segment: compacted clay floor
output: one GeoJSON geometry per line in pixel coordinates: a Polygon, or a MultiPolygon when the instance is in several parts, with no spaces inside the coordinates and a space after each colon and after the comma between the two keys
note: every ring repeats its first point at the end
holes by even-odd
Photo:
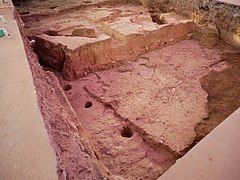
{"type": "Polygon", "coordinates": [[[186,148],[190,146],[196,137],[194,129],[198,123],[209,115],[206,107],[208,94],[202,89],[199,78],[208,73],[211,69],[209,66],[219,61],[220,56],[218,51],[211,50],[201,47],[196,41],[190,40],[186,40],[171,46],[145,54],[140,57],[133,62],[108,70],[96,72],[78,80],[74,81],[66,81],[61,78],[59,78],[63,88],[76,113],[82,121],[83,125],[91,134],[95,141],[95,145],[98,149],[99,157],[103,162],[114,174],[118,174],[128,179],[135,178],[152,179],[156,178],[172,165],[178,154],[182,154],[186,148]]]}
{"type": "MultiPolygon", "coordinates": [[[[39,13],[44,11],[45,15],[39,15],[28,13],[22,13],[22,18],[25,24],[25,29],[28,36],[32,41],[35,49],[45,70],[54,72],[67,98],[84,128],[90,135],[91,143],[95,150],[95,156],[113,175],[127,179],[156,179],[162,174],[193,146],[235,110],[240,106],[240,85],[239,62],[240,55],[231,47],[225,47],[217,46],[211,49],[201,46],[198,41],[191,39],[190,22],[179,16],[166,14],[157,25],[145,7],[130,5],[113,5],[99,4],[95,6],[78,8],[68,12],[61,10],[53,15],[47,15],[44,9],[40,8],[39,13]],[[113,58],[111,66],[107,66],[109,57],[113,58]],[[83,61],[84,56],[84,61],[95,60],[89,64],[83,61]],[[115,57],[121,60],[114,62],[115,57]],[[130,55],[126,59],[125,52],[130,55]],[[114,46],[113,50],[107,46],[114,46]],[[157,46],[151,45],[157,42],[157,46]],[[176,35],[177,31],[181,36],[176,35]],[[155,37],[154,33],[160,36],[155,37]]],[[[25,12],[25,7],[19,10],[25,12]]],[[[29,3],[29,10],[33,9],[29,3]]]]}

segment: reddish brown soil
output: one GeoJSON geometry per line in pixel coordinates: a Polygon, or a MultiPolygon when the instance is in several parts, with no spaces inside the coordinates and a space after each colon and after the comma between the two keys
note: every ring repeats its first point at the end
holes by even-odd
{"type": "Polygon", "coordinates": [[[98,72],[86,79],[72,82],[78,82],[82,85],[86,84],[84,88],[89,94],[108,104],[124,119],[126,119],[140,130],[145,132],[152,143],[158,146],[160,140],[172,151],[180,154],[182,150],[189,146],[195,138],[194,126],[207,116],[208,111],[204,108],[207,101],[207,94],[201,87],[199,78],[210,71],[210,65],[220,61],[220,55],[218,51],[211,50],[203,48],[193,41],[183,41],[183,42],[143,55],[139,59],[132,63],[105,71],[98,72]]]}
{"type": "MultiPolygon", "coordinates": [[[[225,53],[226,48],[215,47],[214,49],[209,49],[202,46],[195,40],[185,40],[170,46],[161,46],[156,50],[143,54],[139,54],[138,58],[130,60],[119,66],[105,70],[89,72],[91,74],[73,81],[65,80],[63,72],[57,72],[56,69],[48,68],[44,71],[38,63],[38,58],[32,51],[23,29],[25,45],[37,92],[39,105],[58,161],[58,172],[60,179],[102,179],[106,178],[115,179],[156,179],[163,173],[182,155],[198,141],[205,136],[235,110],[240,106],[240,54],[232,51],[225,53]]],[[[55,27],[55,20],[63,27],[68,26],[66,14],[60,14],[63,19],[57,20],[57,16],[53,16],[50,22],[43,16],[40,23],[47,22],[49,27],[55,27]]],[[[31,37],[37,33],[37,22],[33,23],[31,28],[31,15],[26,20],[31,37]]],[[[102,31],[79,31],[77,36],[95,38],[95,34],[102,33],[102,31]]],[[[138,48],[136,41],[134,46],[128,46],[128,52],[135,51],[134,47],[138,48]]],[[[50,29],[42,26],[39,31],[40,34],[50,29]]],[[[62,31],[62,35],[68,37],[70,30],[62,31]]],[[[52,37],[56,36],[55,31],[47,31],[52,37]]],[[[72,62],[82,63],[73,57],[72,62]]],[[[51,57],[51,47],[47,53],[51,57]]],[[[116,20],[112,25],[119,25],[116,20]]],[[[46,11],[40,7],[39,12],[46,11]]],[[[108,13],[109,9],[105,11],[103,7],[103,12],[108,13]]],[[[107,14],[104,20],[109,20],[107,14]]],[[[55,11],[62,11],[63,7],[55,11]]],[[[55,55],[62,55],[54,51],[55,55]]],[[[56,61],[55,56],[51,60],[56,61]]],[[[39,18],[34,15],[34,19],[39,18]]],[[[133,41],[135,36],[131,36],[133,41]]],[[[92,53],[88,54],[92,58],[92,53]]],[[[88,60],[88,55],[84,58],[88,60]]],[[[74,26],[69,29],[73,30],[74,26]]]]}
{"type": "MultiPolygon", "coordinates": [[[[223,120],[223,114],[218,113],[218,118],[206,121],[211,113],[211,108],[206,107],[213,104],[213,100],[208,101],[208,94],[204,91],[207,87],[211,92],[213,87],[200,81],[213,73],[223,73],[227,70],[232,68],[231,64],[223,63],[220,55],[220,51],[216,49],[212,50],[202,47],[195,41],[183,41],[183,42],[144,55],[135,61],[119,67],[104,71],[96,72],[86,77],[76,81],[68,81],[64,80],[61,74],[57,73],[63,88],[71,104],[84,126],[96,141],[94,144],[99,149],[98,153],[98,157],[109,169],[112,173],[120,175],[128,179],[143,177],[147,179],[154,179],[170,166],[173,161],[178,157],[173,154],[185,153],[202,133],[204,137],[207,133],[207,130],[211,130],[223,120]],[[124,127],[131,129],[133,136],[129,138],[122,137],[121,133],[124,127]],[[91,102],[91,107],[87,108],[85,106],[87,102],[91,102]],[[140,162],[135,160],[140,158],[140,162]],[[211,122],[215,123],[214,127],[211,122]],[[153,164],[158,166],[151,166],[153,164]]],[[[236,98],[235,105],[230,111],[225,111],[228,115],[239,106],[239,84],[237,79],[233,92],[238,94],[230,94],[236,98]]],[[[234,68],[234,74],[224,74],[225,77],[232,78],[237,75],[238,70],[234,68]]],[[[227,103],[231,102],[231,96],[226,95],[225,99],[227,103]]],[[[239,56],[235,55],[235,62],[237,64],[239,56]]],[[[210,83],[212,79],[207,79],[205,83],[210,83]]],[[[217,100],[214,105],[221,103],[217,100]]]]}
{"type": "Polygon", "coordinates": [[[34,81],[40,109],[45,122],[46,129],[47,129],[52,146],[56,154],[58,170],[59,179],[103,179],[109,176],[107,170],[97,160],[95,156],[94,151],[89,140],[88,134],[79,122],[79,120],[71,106],[68,101],[62,89],[59,84],[58,80],[53,73],[48,71],[44,71],[38,62],[38,58],[34,52],[33,52],[28,40],[25,35],[23,28],[21,32],[23,36],[23,39],[25,46],[26,53],[28,58],[34,81]]]}
{"type": "Polygon", "coordinates": [[[70,84],[71,88],[65,91],[68,97],[86,130],[92,135],[93,143],[98,150],[97,154],[99,159],[104,163],[113,174],[122,176],[127,179],[137,179],[141,178],[146,179],[155,179],[161,175],[165,171],[176,161],[176,157],[166,150],[159,148],[153,148],[146,142],[144,140],[141,133],[136,129],[126,120],[116,114],[115,109],[106,103],[104,103],[99,99],[90,95],[87,91],[84,90],[86,83],[90,83],[87,78],[82,81],[78,81],[70,83],[64,82],[63,88],[70,84]],[[85,106],[91,102],[91,107],[85,106]]]}
{"type": "Polygon", "coordinates": [[[164,15],[165,23],[160,25],[153,22],[148,9],[142,6],[136,6],[128,4],[126,5],[85,7],[78,10],[65,13],[60,13],[52,16],[48,15],[41,17],[32,15],[24,18],[25,26],[29,36],[35,39],[35,51],[42,59],[46,64],[56,69],[63,70],[65,78],[70,80],[77,79],[97,70],[107,69],[121,64],[136,58],[140,55],[166,45],[172,44],[186,38],[193,30],[194,25],[192,21],[182,18],[173,14],[164,15]]]}
{"type": "Polygon", "coordinates": [[[213,71],[207,75],[201,78],[201,84],[203,88],[208,94],[208,100],[209,98],[208,105],[209,113],[208,117],[202,120],[196,128],[195,130],[197,134],[197,139],[198,141],[203,138],[209,133],[232,113],[239,108],[240,104],[240,75],[239,71],[240,67],[240,52],[226,52],[222,54],[221,60],[220,64],[228,64],[228,67],[221,71],[213,71]]]}

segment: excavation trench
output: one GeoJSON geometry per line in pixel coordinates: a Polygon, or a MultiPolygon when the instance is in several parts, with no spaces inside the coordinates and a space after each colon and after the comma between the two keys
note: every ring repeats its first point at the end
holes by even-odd
{"type": "Polygon", "coordinates": [[[192,39],[192,34],[196,27],[192,21],[172,13],[164,13],[158,16],[150,14],[147,8],[139,5],[125,4],[108,5],[104,4],[98,4],[75,9],[67,12],[41,16],[31,15],[21,15],[26,26],[20,25],[24,40],[37,91],[40,106],[52,144],[58,159],[58,173],[60,178],[77,179],[103,179],[103,177],[133,179],[157,179],[196,143],[203,138],[214,128],[239,107],[240,101],[239,53],[230,48],[234,53],[222,46],[217,46],[211,49],[204,47],[196,40],[192,39]],[[26,36],[33,39],[31,46],[26,36]],[[40,58],[44,67],[40,67],[38,62],[40,58]],[[221,53],[227,49],[228,53],[221,53]]]}

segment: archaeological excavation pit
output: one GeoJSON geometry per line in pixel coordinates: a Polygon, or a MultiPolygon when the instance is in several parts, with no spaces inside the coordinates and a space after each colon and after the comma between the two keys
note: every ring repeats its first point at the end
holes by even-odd
{"type": "MultiPolygon", "coordinates": [[[[56,154],[57,160],[57,171],[59,179],[150,179],[157,179],[202,139],[240,106],[240,53],[237,39],[227,39],[230,33],[234,34],[240,19],[231,19],[236,21],[231,32],[225,32],[221,18],[210,16],[214,12],[218,13],[217,4],[200,4],[197,10],[189,7],[179,9],[171,3],[165,4],[143,1],[73,1],[69,2],[59,1],[16,1],[16,15],[24,43],[38,97],[38,102],[52,146],[56,154]]],[[[239,6],[230,6],[235,10],[239,6]]]]}

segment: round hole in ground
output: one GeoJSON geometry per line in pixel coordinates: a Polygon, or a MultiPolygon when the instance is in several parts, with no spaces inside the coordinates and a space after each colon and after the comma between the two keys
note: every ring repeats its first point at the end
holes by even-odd
{"type": "Polygon", "coordinates": [[[22,5],[20,3],[16,3],[15,2],[14,6],[18,7],[22,5]]]}
{"type": "Polygon", "coordinates": [[[69,84],[65,84],[67,85],[64,85],[63,89],[64,91],[68,91],[72,89],[72,86],[69,84]]]}
{"type": "Polygon", "coordinates": [[[122,132],[121,130],[121,135],[122,137],[131,138],[133,134],[133,133],[130,127],[123,127],[122,132]]]}
{"type": "Polygon", "coordinates": [[[84,106],[85,108],[89,108],[92,107],[92,102],[88,101],[89,102],[86,102],[84,106]]]}

